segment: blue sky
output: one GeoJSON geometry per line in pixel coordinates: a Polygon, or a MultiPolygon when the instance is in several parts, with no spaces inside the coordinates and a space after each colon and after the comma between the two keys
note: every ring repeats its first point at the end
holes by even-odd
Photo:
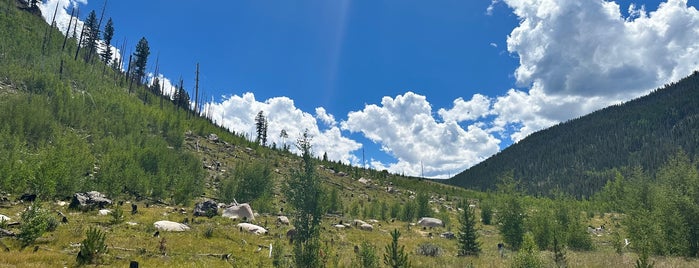
{"type": "MultiPolygon", "coordinates": [[[[171,81],[183,78],[187,89],[193,92],[195,64],[200,63],[200,86],[208,102],[205,109],[215,121],[241,133],[254,134],[254,117],[260,109],[268,116],[271,142],[290,143],[306,128],[314,137],[314,151],[318,156],[326,152],[331,159],[361,165],[363,152],[368,166],[401,174],[446,178],[474,165],[533,132],[607,106],[646,94],[652,89],[690,74],[699,64],[699,13],[694,0],[642,1],[565,0],[355,1],[221,1],[215,2],[114,0],[107,2],[106,16],[114,19],[116,48],[126,44],[123,54],[132,53],[138,38],[147,37],[151,50],[149,68],[153,72],[157,55],[160,65],[160,74],[171,81]],[[289,139],[281,139],[278,134],[282,128],[290,134],[289,139]]],[[[59,27],[68,23],[70,6],[79,6],[82,20],[90,10],[100,11],[106,0],[48,0],[41,9],[49,19],[57,2],[63,8],[59,16],[59,27]]]]}

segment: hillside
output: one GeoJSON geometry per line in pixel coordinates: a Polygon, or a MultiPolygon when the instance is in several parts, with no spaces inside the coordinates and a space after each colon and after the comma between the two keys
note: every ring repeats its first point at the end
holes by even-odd
{"type": "Polygon", "coordinates": [[[448,180],[448,184],[481,190],[494,189],[499,177],[508,174],[521,181],[523,188],[529,193],[547,195],[557,191],[567,193],[579,197],[588,197],[602,188],[609,179],[613,178],[611,170],[639,166],[653,173],[671,156],[681,149],[690,156],[697,156],[699,146],[699,73],[695,73],[686,78],[658,89],[646,96],[618,105],[608,107],[590,114],[534,133],[497,154],[448,180]]]}
{"type": "MultiPolygon", "coordinates": [[[[582,201],[559,196],[555,199],[522,195],[511,182],[495,192],[481,192],[421,179],[361,168],[290,152],[287,148],[267,147],[217,126],[171,96],[163,96],[159,88],[140,83],[118,68],[112,68],[77,45],[75,38],[65,39],[20,0],[0,0],[0,267],[75,267],[83,265],[127,268],[134,261],[145,267],[308,267],[296,261],[300,244],[291,230],[309,229],[300,215],[306,204],[299,205],[298,189],[316,185],[299,200],[311,200],[316,224],[310,260],[320,267],[384,267],[384,253],[390,252],[392,230],[400,231],[399,246],[404,249],[413,267],[522,267],[524,258],[539,261],[545,268],[567,263],[571,267],[632,267],[641,252],[650,252],[656,267],[695,267],[699,265],[699,225],[699,177],[696,164],[680,154],[667,164],[656,182],[641,172],[616,177],[595,201],[582,201]],[[102,204],[104,208],[72,206],[76,192],[99,191],[114,202],[102,204]],[[249,204],[253,213],[233,219],[223,215],[236,202],[249,204]],[[480,254],[462,256],[461,239],[480,249],[480,254]],[[177,232],[160,229],[162,221],[169,221],[185,231],[177,232]],[[442,224],[420,225],[420,217],[436,217],[442,224]],[[197,205],[210,204],[204,215],[195,215],[197,205]],[[626,236],[633,244],[622,247],[626,236]]],[[[695,121],[687,120],[685,128],[677,127],[675,131],[696,131],[695,121]]],[[[178,96],[188,95],[183,87],[178,96]]]]}

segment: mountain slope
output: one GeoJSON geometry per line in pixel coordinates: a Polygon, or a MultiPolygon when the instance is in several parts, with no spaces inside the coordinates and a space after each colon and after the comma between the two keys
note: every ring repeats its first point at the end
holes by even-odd
{"type": "Polygon", "coordinates": [[[550,194],[554,191],[561,191],[580,197],[589,196],[601,188],[610,177],[608,170],[630,166],[640,166],[653,173],[670,155],[681,149],[691,156],[695,156],[699,151],[699,73],[695,73],[675,83],[666,85],[646,96],[622,104],[609,107],[532,134],[526,138],[495,155],[448,180],[448,184],[477,189],[494,189],[498,178],[508,174],[521,181],[522,185],[530,194],[550,194]]]}

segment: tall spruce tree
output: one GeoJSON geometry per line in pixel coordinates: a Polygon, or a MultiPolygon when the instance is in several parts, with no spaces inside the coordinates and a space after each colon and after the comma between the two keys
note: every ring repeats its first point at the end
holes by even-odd
{"type": "Polygon", "coordinates": [[[132,78],[136,80],[139,85],[143,83],[143,79],[145,75],[148,57],[150,54],[150,50],[148,42],[146,38],[142,37],[137,44],[134,54],[134,60],[133,65],[134,63],[132,78]]]}
{"type": "Polygon", "coordinates": [[[85,61],[90,61],[90,56],[89,51],[93,51],[96,49],[97,43],[99,39],[99,28],[97,19],[96,14],[93,9],[88,15],[85,21],[83,28],[83,33],[84,37],[82,40],[82,45],[88,53],[84,53],[85,61]]]}
{"type": "Polygon", "coordinates": [[[264,146],[266,146],[267,136],[267,127],[268,123],[263,111],[259,111],[255,119],[256,125],[257,135],[256,142],[264,146]]]}
{"type": "Polygon", "coordinates": [[[295,211],[293,212],[294,226],[297,231],[294,240],[294,260],[297,267],[322,267],[323,264],[320,258],[320,244],[319,240],[320,226],[322,211],[320,200],[322,195],[322,190],[319,179],[315,172],[314,160],[311,154],[311,139],[307,129],[297,141],[297,147],[302,153],[302,165],[301,169],[292,171],[292,175],[288,182],[285,191],[290,204],[294,207],[295,211]]]}
{"type": "Polygon", "coordinates": [[[460,219],[460,226],[459,231],[457,235],[457,239],[459,251],[458,256],[478,255],[480,252],[480,242],[478,242],[478,235],[476,229],[475,210],[469,207],[465,207],[460,219]]]}
{"type": "Polygon", "coordinates": [[[111,48],[111,42],[113,38],[114,34],[114,30],[112,18],[109,18],[105,26],[103,36],[105,47],[104,51],[101,54],[102,61],[106,64],[110,64],[109,63],[113,55],[113,52],[111,48]]]}

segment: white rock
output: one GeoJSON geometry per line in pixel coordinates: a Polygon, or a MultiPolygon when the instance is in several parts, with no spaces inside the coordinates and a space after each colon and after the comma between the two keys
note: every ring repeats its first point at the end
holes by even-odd
{"type": "Polygon", "coordinates": [[[99,215],[104,216],[105,216],[111,213],[112,212],[108,209],[100,209],[98,212],[99,215]]]}
{"type": "Polygon", "coordinates": [[[159,230],[165,231],[178,232],[186,231],[190,230],[190,227],[184,224],[170,221],[166,221],[164,220],[162,221],[158,221],[154,223],[154,227],[159,230]]]}

